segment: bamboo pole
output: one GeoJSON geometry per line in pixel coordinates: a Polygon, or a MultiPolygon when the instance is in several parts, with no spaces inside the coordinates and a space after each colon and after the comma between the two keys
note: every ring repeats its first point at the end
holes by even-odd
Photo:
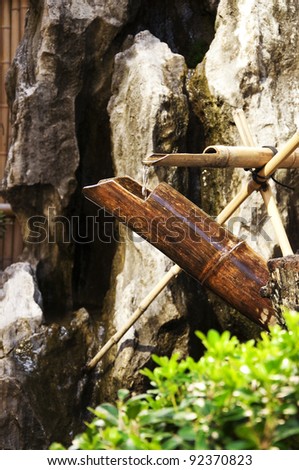
{"type": "MultiPolygon", "coordinates": [[[[163,277],[158,283],[139,305],[129,320],[100,350],[88,363],[86,366],[86,370],[92,370],[102,358],[121,338],[146,310],[153,301],[172,279],[174,279],[182,270],[178,265],[174,265],[163,277]]],[[[261,185],[251,180],[248,184],[243,187],[239,193],[218,216],[216,220],[219,224],[223,224],[235,211],[246,198],[255,190],[259,190],[261,185]]],[[[275,159],[275,164],[269,165],[263,173],[263,177],[267,177],[270,176],[280,163],[292,153],[299,146],[299,133],[298,130],[295,134],[277,154],[278,158],[275,159]]],[[[259,175],[262,170],[258,173],[259,175]]]]}
{"type": "MultiPolygon", "coordinates": [[[[281,218],[271,187],[268,185],[267,189],[260,191],[269,216],[271,220],[275,233],[283,255],[284,256],[292,255],[293,251],[289,241],[283,224],[281,218]]],[[[243,144],[253,148],[255,144],[249,129],[243,110],[237,110],[234,114],[235,122],[243,144]]],[[[265,165],[267,169],[264,168],[258,173],[263,176],[263,170],[267,176],[272,174],[271,168],[277,168],[274,157],[265,165]]],[[[280,161],[279,157],[276,162],[280,161]]],[[[285,161],[289,158],[288,156],[285,161]]]]}
{"type": "MultiPolygon", "coordinates": [[[[214,155],[220,158],[224,161],[226,161],[226,167],[241,168],[258,168],[263,166],[271,160],[273,156],[273,153],[271,149],[266,147],[234,146],[228,146],[217,145],[213,146],[210,146],[204,149],[203,154],[209,154],[212,158],[214,155]]],[[[279,168],[299,168],[299,149],[297,149],[279,165],[279,168]]]]}

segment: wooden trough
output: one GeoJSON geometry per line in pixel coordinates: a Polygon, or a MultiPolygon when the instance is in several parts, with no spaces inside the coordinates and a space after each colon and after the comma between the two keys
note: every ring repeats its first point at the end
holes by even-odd
{"type": "Polygon", "coordinates": [[[102,207],[169,257],[186,272],[215,293],[247,317],[264,328],[275,321],[274,313],[270,300],[261,297],[260,288],[268,282],[268,272],[265,260],[256,253],[243,241],[237,238],[181,194],[166,183],[161,183],[153,191],[147,190],[148,197],[144,199],[141,185],[129,177],[119,177],[112,179],[102,180],[96,185],[85,187],[83,190],[85,197],[102,207]]]}

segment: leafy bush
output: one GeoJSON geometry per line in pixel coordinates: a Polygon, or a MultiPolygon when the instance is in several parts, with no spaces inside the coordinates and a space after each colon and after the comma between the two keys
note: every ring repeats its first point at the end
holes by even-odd
{"type": "MultiPolygon", "coordinates": [[[[71,449],[258,449],[299,449],[299,314],[294,312],[285,313],[288,330],[283,330],[278,325],[271,328],[270,334],[263,333],[261,339],[256,343],[252,340],[242,344],[227,332],[220,334],[214,330],[210,330],[207,335],[196,333],[206,348],[205,354],[198,362],[189,357],[181,361],[176,353],[171,358],[152,356],[158,366],[153,371],[146,369],[141,372],[150,379],[153,388],[143,395],[131,396],[127,390],[120,390],[116,404],[103,404],[92,411],[95,417],[84,433],[74,439],[71,449]]],[[[53,444],[51,449],[64,449],[60,444],[53,444]]]]}

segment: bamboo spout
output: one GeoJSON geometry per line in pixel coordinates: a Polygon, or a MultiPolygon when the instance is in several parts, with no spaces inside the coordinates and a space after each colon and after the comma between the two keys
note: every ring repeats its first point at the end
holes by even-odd
{"type": "MultiPolygon", "coordinates": [[[[143,160],[143,164],[147,166],[169,166],[186,167],[233,168],[258,168],[268,163],[274,155],[270,148],[262,147],[228,146],[216,145],[214,146],[209,146],[200,154],[179,153],[167,154],[152,154],[148,156],[143,160]]],[[[279,168],[299,168],[299,150],[297,149],[286,159],[279,165],[279,168]]]]}
{"type": "MultiPolygon", "coordinates": [[[[155,153],[148,156],[143,160],[143,164],[147,166],[166,166],[189,167],[200,167],[209,166],[212,159],[210,157],[203,154],[174,153],[168,154],[163,154],[155,153]]],[[[218,165],[219,167],[220,161],[218,165]]]]}
{"type": "Polygon", "coordinates": [[[164,182],[160,184],[152,191],[145,200],[142,196],[142,187],[135,181],[127,177],[104,180],[93,186],[85,187],[83,191],[86,197],[115,216],[122,222],[156,247],[171,259],[190,275],[206,286],[243,314],[265,328],[275,320],[274,312],[270,301],[261,297],[259,292],[261,287],[267,283],[268,273],[265,260],[258,255],[243,241],[239,240],[178,192],[164,182]]]}

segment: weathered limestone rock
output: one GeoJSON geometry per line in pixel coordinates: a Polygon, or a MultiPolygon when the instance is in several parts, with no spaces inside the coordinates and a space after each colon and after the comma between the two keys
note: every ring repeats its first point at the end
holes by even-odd
{"type": "Polygon", "coordinates": [[[48,326],[42,325],[43,317],[41,306],[41,296],[36,283],[33,270],[28,263],[16,263],[2,272],[0,290],[0,422],[0,449],[37,449],[46,448],[53,440],[70,441],[74,433],[80,428],[84,406],[83,397],[86,392],[87,377],[81,373],[86,361],[89,348],[92,347],[93,333],[89,323],[89,316],[83,309],[75,314],[70,322],[66,322],[65,326],[54,324],[48,326]]]}
{"type": "MultiPolygon", "coordinates": [[[[172,53],[166,44],[161,42],[148,31],[143,31],[135,37],[131,47],[116,56],[112,89],[112,97],[109,103],[109,109],[112,135],[114,166],[117,175],[127,174],[142,182],[142,159],[149,153],[155,151],[169,152],[180,148],[184,140],[188,123],[188,113],[187,102],[183,87],[186,69],[183,57],[172,53]]],[[[121,340],[112,372],[103,382],[106,393],[117,385],[138,388],[138,383],[144,379],[137,372],[149,360],[152,351],[168,353],[178,349],[183,354],[188,352],[190,325],[188,325],[188,308],[184,293],[178,283],[174,283],[172,289],[167,288],[151,306],[139,321],[121,340]],[[174,297],[173,290],[177,291],[174,297]]],[[[113,326],[117,330],[123,325],[141,301],[162,276],[171,264],[167,258],[142,239],[122,228],[115,259],[112,284],[106,307],[107,314],[113,319],[113,326]]],[[[162,175],[151,173],[147,186],[154,187],[159,181],[159,176],[165,179],[166,173],[162,170],[162,175]]],[[[179,177],[172,170],[167,177],[169,181],[174,181],[179,177]]]]}
{"type": "MultiPolygon", "coordinates": [[[[130,13],[129,1],[125,0],[104,2],[95,0],[92,5],[86,0],[66,2],[57,2],[53,0],[45,1],[36,1],[31,8],[24,40],[19,49],[8,79],[8,90],[13,112],[13,138],[9,154],[6,179],[6,187],[8,191],[22,185],[49,185],[58,191],[62,206],[66,205],[76,185],[75,174],[79,161],[79,156],[75,126],[75,100],[82,87],[82,69],[87,58],[86,37],[88,30],[94,22],[99,24],[97,32],[102,40],[96,45],[101,49],[96,52],[98,61],[107,50],[118,31],[128,20],[130,13]],[[31,54],[30,64],[23,58],[31,54]]],[[[96,53],[93,49],[90,53],[96,53]]]]}
{"type": "Polygon", "coordinates": [[[42,309],[42,299],[35,280],[33,270],[29,263],[17,263],[10,266],[1,274],[0,291],[0,326],[1,330],[10,329],[19,320],[26,320],[29,326],[33,329],[39,327],[43,318],[42,309]]]}
{"type": "Polygon", "coordinates": [[[281,308],[284,307],[294,310],[299,311],[299,255],[290,255],[285,257],[272,259],[268,260],[268,266],[270,274],[270,278],[268,284],[262,290],[262,294],[272,300],[278,314],[281,315],[281,308]]]}
{"type": "MultiPolygon", "coordinates": [[[[268,145],[281,146],[295,131],[295,121],[298,105],[298,80],[299,64],[297,58],[298,25],[299,19],[297,2],[284,0],[280,2],[253,2],[249,0],[243,0],[236,2],[229,0],[222,0],[219,4],[216,22],[216,33],[205,59],[196,69],[189,83],[190,96],[196,113],[204,123],[209,144],[217,142],[229,142],[234,145],[240,142],[233,125],[232,111],[238,107],[245,110],[249,125],[255,141],[260,145],[268,145]]],[[[264,211],[261,211],[261,197],[257,194],[242,207],[239,213],[244,229],[240,233],[246,236],[249,243],[266,257],[270,257],[276,244],[275,236],[264,211]],[[256,223],[250,224],[253,210],[257,218],[256,223]],[[250,237],[248,227],[252,233],[250,237]]],[[[219,190],[227,194],[228,180],[219,179],[217,172],[207,174],[206,199],[212,179],[219,181],[219,190]]],[[[284,203],[280,208],[285,219],[289,198],[284,195],[284,203]]],[[[290,231],[294,250],[298,249],[298,240],[290,231]]],[[[278,179],[284,178],[285,171],[278,171],[278,179]]],[[[243,172],[239,173],[239,178],[244,179],[243,172]]],[[[232,178],[232,188],[234,185],[234,178],[232,178]]],[[[295,216],[298,220],[298,211],[295,216]]]]}
{"type": "MultiPolygon", "coordinates": [[[[295,131],[295,121],[298,104],[298,72],[297,47],[299,14],[297,2],[284,0],[280,2],[254,2],[247,0],[236,2],[228,0],[221,0],[217,12],[215,37],[202,63],[199,64],[189,80],[188,88],[194,111],[203,123],[208,145],[214,143],[241,144],[233,122],[232,110],[243,107],[255,142],[261,145],[282,146],[295,131]]],[[[267,259],[278,251],[276,238],[271,223],[265,211],[260,194],[256,193],[244,203],[229,225],[236,235],[241,236],[267,259]]],[[[202,172],[202,206],[207,212],[217,214],[236,192],[240,188],[240,183],[249,177],[243,171],[225,172],[216,170],[202,172]]],[[[298,249],[298,238],[294,232],[294,227],[298,225],[299,213],[294,202],[296,198],[293,194],[277,187],[279,206],[289,234],[294,250],[298,249]],[[291,216],[291,228],[288,220],[291,216]]],[[[293,186],[298,187],[298,173],[293,172],[277,171],[278,179],[291,182],[293,186]]]]}
{"type": "Polygon", "coordinates": [[[72,231],[63,217],[70,217],[69,203],[77,184],[75,174],[79,164],[79,152],[76,127],[81,115],[77,100],[84,87],[89,85],[89,95],[94,93],[92,77],[86,70],[94,69],[98,76],[97,91],[107,83],[107,72],[105,64],[101,66],[102,59],[118,32],[134,14],[139,1],[118,0],[100,1],[74,0],[70,1],[32,0],[29,12],[25,34],[7,78],[7,88],[12,114],[12,139],[7,164],[5,182],[5,195],[18,215],[26,243],[24,258],[38,265],[37,272],[43,294],[45,309],[51,313],[63,312],[72,308],[72,250],[69,240],[74,238],[72,231]],[[58,234],[54,219],[49,217],[49,206],[53,216],[62,221],[58,234]],[[32,225],[38,216],[39,230],[32,225]],[[89,84],[84,81],[87,73],[89,84]],[[36,237],[32,243],[32,232],[36,237]]]}

